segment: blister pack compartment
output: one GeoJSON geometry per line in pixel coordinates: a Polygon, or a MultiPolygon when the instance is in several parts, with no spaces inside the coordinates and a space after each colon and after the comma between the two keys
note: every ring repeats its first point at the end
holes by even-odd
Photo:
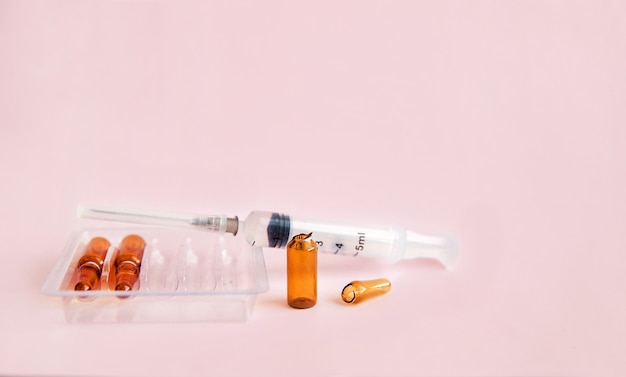
{"type": "Polygon", "coordinates": [[[61,296],[66,319],[70,322],[173,322],[204,321],[245,321],[250,317],[258,294],[269,290],[262,248],[249,246],[245,241],[233,236],[165,228],[136,228],[119,229],[86,229],[78,231],[71,235],[59,259],[44,284],[42,291],[49,295],[61,296]],[[132,291],[116,291],[113,282],[113,259],[122,240],[131,233],[144,238],[146,244],[137,281],[132,291]],[[75,291],[76,270],[89,242],[95,237],[105,237],[111,244],[103,263],[98,288],[87,291],[75,291]]]}

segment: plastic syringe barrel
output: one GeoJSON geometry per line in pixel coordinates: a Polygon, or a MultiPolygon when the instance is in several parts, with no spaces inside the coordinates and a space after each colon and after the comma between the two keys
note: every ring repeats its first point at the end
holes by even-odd
{"type": "Polygon", "coordinates": [[[243,233],[248,243],[255,246],[285,248],[290,239],[301,233],[313,233],[312,237],[317,243],[319,252],[341,255],[382,258],[392,263],[405,259],[425,258],[437,260],[445,266],[450,267],[458,255],[455,237],[438,237],[421,235],[398,226],[384,226],[356,225],[339,222],[296,218],[276,212],[264,211],[252,211],[243,223],[236,218],[223,215],[211,215],[156,211],[124,208],[81,205],[78,210],[79,217],[103,220],[136,223],[151,225],[174,227],[234,234],[243,233]]]}
{"type": "Polygon", "coordinates": [[[392,263],[404,259],[425,258],[437,260],[445,266],[450,267],[454,262],[457,256],[457,246],[455,237],[437,237],[421,235],[398,226],[374,226],[349,224],[338,222],[296,218],[280,213],[264,211],[253,211],[244,221],[243,233],[250,244],[259,246],[278,247],[284,247],[295,234],[313,232],[312,238],[317,242],[319,252],[341,255],[382,258],[392,263]]]}

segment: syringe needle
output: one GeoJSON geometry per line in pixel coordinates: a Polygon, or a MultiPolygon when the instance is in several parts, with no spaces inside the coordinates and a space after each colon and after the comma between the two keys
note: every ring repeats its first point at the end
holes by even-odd
{"type": "Polygon", "coordinates": [[[97,216],[92,216],[87,212],[83,213],[80,217],[118,221],[122,218],[131,219],[131,218],[139,220],[140,218],[145,219],[146,222],[154,223],[153,220],[162,221],[177,221],[189,223],[194,225],[198,225],[200,220],[196,217],[192,218],[184,217],[179,218],[170,214],[171,215],[166,216],[146,213],[145,211],[140,212],[132,210],[106,210],[99,208],[92,208],[88,210],[97,216]]]}
{"type": "Polygon", "coordinates": [[[219,232],[229,232],[234,234],[237,232],[238,224],[237,218],[228,218],[224,215],[210,215],[190,213],[155,211],[117,207],[104,207],[88,205],[80,205],[78,208],[78,217],[102,220],[162,226],[189,228],[219,232]]]}

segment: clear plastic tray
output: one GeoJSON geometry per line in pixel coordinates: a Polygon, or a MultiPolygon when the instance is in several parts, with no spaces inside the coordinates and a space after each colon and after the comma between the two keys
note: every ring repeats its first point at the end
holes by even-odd
{"type": "Polygon", "coordinates": [[[119,322],[246,321],[252,313],[257,295],[268,290],[268,283],[262,248],[250,247],[245,241],[233,236],[165,228],[125,228],[121,229],[86,229],[78,231],[71,235],[60,258],[46,280],[42,289],[43,293],[62,297],[64,311],[67,322],[119,322]],[[142,237],[146,243],[137,286],[130,293],[129,297],[123,298],[120,292],[109,289],[108,281],[112,256],[123,238],[131,233],[142,237]],[[72,284],[75,269],[89,241],[96,236],[107,238],[111,245],[104,262],[100,289],[86,292],[78,292],[73,289],[72,284]]]}

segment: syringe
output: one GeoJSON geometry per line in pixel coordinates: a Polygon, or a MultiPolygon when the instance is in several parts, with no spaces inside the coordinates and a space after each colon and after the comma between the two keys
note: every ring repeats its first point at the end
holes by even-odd
{"type": "Polygon", "coordinates": [[[421,235],[398,226],[385,226],[355,225],[332,221],[322,221],[289,216],[281,213],[266,211],[253,211],[242,221],[235,217],[194,213],[182,213],[111,207],[80,205],[78,209],[78,217],[86,218],[202,230],[244,236],[250,245],[283,249],[294,235],[312,232],[319,252],[341,255],[383,258],[392,263],[405,259],[425,258],[437,260],[448,268],[453,264],[458,254],[455,237],[438,237],[421,235]]]}

